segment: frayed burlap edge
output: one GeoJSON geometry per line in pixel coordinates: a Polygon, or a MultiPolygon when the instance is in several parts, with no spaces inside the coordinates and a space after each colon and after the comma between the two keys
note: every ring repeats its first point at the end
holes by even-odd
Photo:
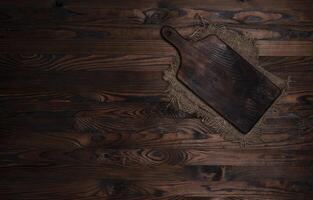
{"type": "Polygon", "coordinates": [[[194,94],[180,82],[176,78],[177,71],[180,64],[179,54],[174,58],[169,68],[164,71],[163,79],[169,83],[167,93],[170,100],[170,104],[177,108],[177,109],[196,116],[198,118],[208,127],[210,131],[208,134],[218,134],[226,140],[238,143],[243,147],[247,144],[251,144],[262,143],[261,135],[266,117],[277,113],[277,103],[285,93],[285,82],[279,78],[258,66],[258,52],[253,39],[247,35],[242,35],[236,32],[227,29],[225,26],[217,24],[210,24],[201,17],[200,15],[195,16],[200,19],[196,25],[194,33],[190,35],[190,40],[198,41],[212,34],[216,35],[252,64],[255,68],[267,77],[284,92],[277,98],[273,104],[262,117],[253,128],[252,130],[245,135],[239,132],[234,126],[224,119],[194,94]]]}

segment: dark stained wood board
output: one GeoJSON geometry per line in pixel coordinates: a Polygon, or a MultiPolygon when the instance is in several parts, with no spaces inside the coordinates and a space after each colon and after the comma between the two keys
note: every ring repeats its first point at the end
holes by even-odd
{"type": "Polygon", "coordinates": [[[161,31],[163,37],[175,47],[179,53],[181,62],[177,74],[177,78],[208,105],[223,116],[227,120],[243,133],[249,132],[268,108],[280,94],[280,89],[276,86],[266,77],[258,71],[249,63],[215,35],[210,35],[199,41],[189,41],[185,39],[174,29],[168,26],[164,26],[161,31]]]}
{"type": "Polygon", "coordinates": [[[313,100],[312,1],[308,0],[293,1],[289,0],[251,0],[247,1],[185,0],[164,1],[160,0],[89,0],[0,0],[0,199],[16,200],[32,199],[127,200],[196,200],[219,199],[227,200],[286,199],[312,199],[313,183],[312,151],[313,147],[313,100]],[[238,145],[225,140],[216,134],[209,134],[206,126],[192,116],[177,111],[168,106],[169,101],[164,93],[167,83],[162,80],[162,73],[169,65],[177,51],[160,37],[160,27],[166,24],[174,26],[185,38],[193,29],[193,15],[198,12],[216,23],[222,23],[235,31],[250,33],[256,38],[261,57],[259,64],[270,72],[287,81],[286,95],[282,96],[277,112],[266,119],[262,135],[263,144],[249,144],[243,149],[238,145]]]}

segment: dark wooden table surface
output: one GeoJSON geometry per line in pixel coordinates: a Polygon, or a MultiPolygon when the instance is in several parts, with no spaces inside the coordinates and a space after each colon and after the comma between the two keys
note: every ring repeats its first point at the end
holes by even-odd
{"type": "Polygon", "coordinates": [[[313,7],[312,0],[195,0],[191,1],[183,0],[162,1],[152,0],[89,0],[0,0],[0,181],[0,200],[37,199],[78,199],[82,200],[101,199],[184,199],[188,200],[217,199],[313,199],[313,7]],[[162,79],[162,73],[169,65],[175,51],[159,34],[161,25],[173,25],[184,37],[192,32],[193,17],[197,12],[213,22],[222,23],[232,30],[249,33],[258,40],[261,66],[288,82],[286,95],[281,100],[276,114],[267,120],[262,137],[264,144],[248,145],[242,150],[239,145],[224,140],[217,135],[207,134],[207,128],[194,117],[167,107],[169,100],[164,93],[167,85],[162,79]]]}

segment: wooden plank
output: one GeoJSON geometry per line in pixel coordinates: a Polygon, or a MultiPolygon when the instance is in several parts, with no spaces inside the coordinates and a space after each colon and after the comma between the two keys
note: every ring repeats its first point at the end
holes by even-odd
{"type": "MultiPolygon", "coordinates": [[[[229,196],[231,192],[237,192],[231,195],[237,196],[246,195],[258,198],[258,194],[282,199],[287,199],[296,193],[300,193],[305,196],[311,193],[310,188],[312,172],[312,168],[294,167],[283,167],[286,174],[282,174],[280,169],[276,167],[256,167],[214,166],[174,166],[147,168],[129,167],[121,166],[84,164],[74,163],[66,163],[68,164],[48,165],[38,167],[37,173],[32,173],[33,167],[29,165],[21,165],[2,167],[2,186],[1,197],[10,196],[11,198],[18,193],[19,199],[24,198],[38,198],[46,196],[46,193],[54,191],[55,196],[62,199],[70,195],[75,196],[77,187],[76,183],[95,181],[99,181],[103,184],[97,184],[102,196],[95,196],[95,199],[108,197],[115,198],[118,191],[122,196],[118,196],[119,198],[128,199],[132,197],[128,190],[134,191],[147,191],[147,193],[136,193],[138,198],[159,198],[164,199],[171,198],[168,196],[185,195],[190,196],[189,191],[181,191],[186,183],[201,184],[206,188],[205,186],[211,186],[213,190],[206,193],[200,187],[193,187],[193,194],[197,196],[207,197],[213,195],[213,197],[224,197],[229,196]],[[224,191],[225,188],[237,186],[235,191],[224,191]],[[254,191],[247,192],[253,188],[259,191],[254,194],[250,194],[254,191]],[[214,190],[215,187],[221,187],[219,192],[214,190]],[[280,192],[273,192],[274,188],[280,192]],[[11,174],[12,170],[17,173],[11,174]],[[59,188],[64,185],[68,187],[59,188]],[[259,177],[259,172],[263,175],[259,177]],[[13,184],[10,180],[15,180],[13,184]],[[41,182],[41,187],[37,186],[41,182]],[[245,169],[246,173],[242,173],[245,169]]],[[[86,192],[84,188],[86,185],[83,184],[81,188],[83,195],[91,199],[86,192]]]]}
{"type": "MultiPolygon", "coordinates": [[[[270,135],[270,139],[265,140],[263,144],[253,146],[249,146],[245,149],[240,149],[239,145],[223,142],[221,137],[219,143],[215,143],[219,139],[211,140],[210,136],[201,138],[198,132],[194,132],[195,128],[193,123],[183,126],[177,123],[186,124],[186,120],[180,121],[154,119],[153,121],[149,120],[137,119],[142,122],[124,122],[128,119],[123,117],[124,127],[120,127],[118,132],[114,125],[114,119],[106,117],[104,119],[107,124],[101,124],[96,120],[91,118],[87,123],[91,121],[95,122],[100,128],[96,130],[73,131],[73,127],[77,126],[70,121],[71,112],[64,112],[47,115],[49,113],[40,113],[28,115],[22,115],[19,120],[14,119],[1,120],[2,134],[1,136],[3,165],[14,163],[20,160],[26,163],[37,163],[38,165],[62,162],[80,162],[135,166],[184,165],[221,165],[244,166],[309,166],[313,163],[311,154],[312,148],[312,136],[305,134],[300,137],[292,137],[292,132],[288,137],[274,138],[275,134],[270,135]],[[148,126],[149,130],[144,130],[140,123],[148,126]],[[108,127],[104,133],[100,131],[102,127],[108,127]],[[181,131],[171,132],[175,128],[181,129],[181,131]],[[146,148],[143,146],[155,146],[155,148],[146,148]],[[157,132],[161,130],[163,131],[162,136],[157,132]],[[124,132],[124,134],[116,134],[120,132],[124,132]],[[155,128],[153,124],[158,124],[155,128]]],[[[200,125],[199,130],[204,129],[200,125]]],[[[87,127],[81,124],[80,127],[87,127]]]]}
{"type": "Polygon", "coordinates": [[[105,71],[109,72],[116,71],[122,72],[123,71],[128,71],[137,72],[143,71],[153,72],[151,71],[161,72],[167,68],[172,61],[173,57],[169,56],[136,55],[126,54],[107,55],[103,54],[0,54],[0,71],[4,72],[21,71],[36,71],[51,72],[90,71],[105,71]]]}
{"type": "Polygon", "coordinates": [[[42,7],[47,7],[56,6],[56,4],[67,7],[77,7],[100,8],[102,9],[107,8],[117,8],[121,9],[128,8],[132,9],[137,8],[153,7],[157,6],[176,5],[180,7],[198,7],[230,10],[243,9],[250,9],[256,7],[266,10],[275,9],[279,8],[283,10],[288,10],[292,8],[302,10],[308,10],[312,8],[311,0],[300,0],[296,3],[291,0],[278,0],[274,2],[270,0],[256,0],[240,2],[228,0],[219,1],[209,0],[196,0],[192,2],[184,0],[174,0],[170,2],[159,2],[156,0],[148,0],[132,2],[125,0],[109,0],[105,2],[98,0],[93,0],[92,5],[82,0],[68,1],[64,0],[60,0],[56,3],[55,1],[51,0],[30,0],[26,2],[22,0],[4,0],[0,2],[2,6],[33,7],[31,6],[36,5],[42,7]]]}
{"type": "Polygon", "coordinates": [[[268,5],[257,1],[252,3],[231,1],[224,2],[208,2],[201,0],[197,7],[188,1],[164,2],[159,3],[156,1],[142,2],[141,6],[136,3],[123,2],[124,8],[115,2],[108,2],[104,3],[96,1],[94,5],[100,4],[94,8],[89,4],[87,5],[81,2],[65,2],[59,1],[55,2],[50,0],[41,2],[33,1],[17,5],[11,2],[1,2],[3,5],[0,10],[3,17],[2,24],[0,28],[0,36],[3,38],[10,38],[31,39],[35,38],[78,39],[119,39],[124,39],[128,38],[134,40],[158,38],[159,30],[160,25],[165,24],[173,25],[179,27],[190,27],[195,23],[194,16],[197,12],[205,17],[210,19],[210,22],[226,24],[232,28],[243,32],[247,32],[259,39],[312,39],[312,13],[310,9],[311,5],[308,0],[295,5],[288,1],[282,1],[276,4],[276,5],[267,1],[268,5]],[[306,8],[302,7],[295,9],[299,5],[306,5],[306,8]],[[227,11],[225,4],[231,5],[227,11]],[[141,8],[142,4],[148,6],[141,8]],[[131,8],[134,4],[138,7],[131,8]],[[127,28],[127,34],[123,31],[127,28]],[[31,5],[36,5],[34,9],[31,5]],[[266,8],[261,8],[264,4],[266,8]]]}
{"type": "MultiPolygon", "coordinates": [[[[76,147],[84,146],[92,148],[100,145],[104,148],[125,148],[129,149],[136,148],[193,148],[210,150],[221,149],[241,149],[238,144],[223,140],[219,135],[212,133],[199,120],[191,119],[182,119],[156,118],[152,120],[145,119],[146,116],[134,116],[137,120],[129,117],[115,116],[115,119],[106,114],[101,117],[85,117],[78,122],[68,116],[73,115],[73,111],[65,113],[60,113],[50,114],[47,112],[45,117],[44,112],[31,115],[25,115],[16,119],[2,119],[2,129],[3,134],[1,138],[2,143],[14,147],[31,147],[40,146],[50,140],[52,145],[54,140],[70,144],[76,147]],[[124,120],[118,120],[117,117],[124,120]],[[146,121],[147,125],[143,125],[146,121]]],[[[263,143],[247,145],[245,149],[269,149],[293,150],[296,149],[312,149],[313,139],[310,133],[310,126],[309,122],[306,129],[297,126],[297,119],[287,115],[280,118],[280,120],[274,119],[269,119],[264,130],[262,135],[263,143]]],[[[172,117],[181,117],[174,113],[172,117]]],[[[140,109],[134,110],[140,112],[140,109]]]]}
{"type": "Polygon", "coordinates": [[[313,54],[313,42],[311,41],[268,41],[262,40],[257,43],[257,46],[259,50],[259,55],[262,56],[312,56],[313,54]]]}
{"type": "Polygon", "coordinates": [[[54,40],[52,44],[51,41],[45,40],[25,40],[21,41],[11,40],[0,40],[0,53],[64,53],[71,52],[71,54],[75,54],[79,53],[86,54],[115,54],[113,55],[120,54],[147,55],[155,55],[172,56],[176,54],[171,47],[163,41],[157,41],[137,40],[131,41],[127,40],[123,41],[118,40],[118,41],[89,40],[54,40]]]}
{"type": "Polygon", "coordinates": [[[269,0],[254,0],[250,2],[238,2],[229,0],[225,0],[217,2],[213,0],[197,0],[193,2],[182,0],[176,0],[169,2],[163,2],[159,3],[159,2],[155,0],[141,1],[139,2],[141,3],[129,2],[125,0],[116,1],[112,0],[104,3],[100,0],[95,0],[92,6],[81,0],[70,3],[64,5],[70,5],[80,7],[114,8],[115,7],[119,8],[128,7],[134,8],[138,7],[164,5],[175,5],[183,7],[199,7],[210,8],[231,9],[233,10],[241,7],[246,8],[258,6],[266,10],[267,9],[274,8],[289,9],[292,5],[296,6],[293,8],[304,9],[308,9],[312,8],[311,2],[308,0],[303,0],[297,1],[297,4],[290,0],[279,0],[274,2],[274,3],[269,0]]]}
{"type": "Polygon", "coordinates": [[[11,8],[3,7],[2,14],[6,20],[1,20],[0,34],[1,38],[11,38],[30,39],[37,38],[80,39],[86,38],[93,39],[103,39],[107,38],[114,39],[118,39],[117,36],[121,39],[147,39],[158,38],[160,26],[164,24],[171,25],[186,31],[192,30],[194,24],[198,21],[194,17],[196,13],[200,14],[204,17],[210,19],[210,23],[220,23],[238,31],[244,29],[240,32],[247,32],[259,39],[265,38],[288,39],[293,38],[312,39],[312,13],[298,13],[292,10],[287,13],[256,11],[229,12],[222,10],[212,10],[190,9],[186,10],[161,8],[152,8],[147,10],[117,9],[89,9],[91,8],[69,10],[65,9],[59,11],[53,8],[38,10],[32,8],[24,9],[11,8]],[[128,29],[125,35],[126,28],[128,29]]]}
{"type": "Polygon", "coordinates": [[[294,77],[298,76],[302,76],[305,74],[312,73],[313,69],[312,70],[313,57],[261,57],[260,60],[260,66],[273,73],[278,75],[286,80],[289,78],[286,76],[294,76],[294,77]]]}
{"type": "MultiPolygon", "coordinates": [[[[87,71],[140,71],[164,71],[172,61],[173,57],[169,56],[136,55],[130,54],[39,54],[41,53],[33,54],[25,54],[14,53],[10,54],[0,54],[0,68],[1,72],[24,71],[37,71],[52,72],[87,71]]],[[[287,80],[288,76],[301,76],[305,74],[312,73],[312,69],[311,65],[313,61],[313,57],[294,56],[290,57],[272,57],[260,57],[259,61],[260,66],[282,78],[287,80]]]]}
{"type": "Polygon", "coordinates": [[[38,94],[39,96],[42,95],[56,92],[64,96],[66,94],[73,96],[72,94],[85,94],[92,93],[96,94],[107,93],[116,94],[120,93],[137,95],[144,94],[151,94],[147,96],[158,95],[166,90],[166,84],[162,79],[162,71],[141,72],[117,71],[101,71],[103,72],[95,71],[91,71],[81,72],[77,71],[61,72],[45,72],[23,71],[11,72],[0,74],[1,80],[0,95],[4,101],[4,99],[12,97],[18,97],[23,98],[28,95],[30,96],[38,94]],[[12,80],[16,80],[13,83],[12,80]]]}
{"type": "MultiPolygon", "coordinates": [[[[94,24],[79,22],[75,24],[72,23],[56,25],[49,25],[45,24],[41,25],[36,24],[34,25],[27,25],[23,24],[19,25],[10,24],[0,27],[0,38],[5,39],[13,39],[17,38],[25,40],[52,39],[70,39],[77,40],[86,39],[119,40],[160,40],[160,25],[136,24],[128,24],[130,23],[112,25],[100,24],[94,24]],[[127,28],[127,34],[124,33],[127,28]]],[[[228,29],[238,32],[242,34],[247,34],[251,37],[260,40],[308,40],[312,41],[313,37],[312,33],[313,29],[311,26],[287,25],[282,25],[278,26],[274,25],[237,24],[233,24],[225,22],[220,22],[227,26],[228,29]]],[[[181,25],[172,22],[167,24],[174,25],[182,35],[186,37],[194,32],[194,27],[191,25],[181,25]]]]}
{"type": "MultiPolygon", "coordinates": [[[[140,55],[173,56],[176,54],[176,50],[164,41],[154,40],[112,41],[94,40],[53,40],[53,43],[46,40],[24,40],[20,41],[16,40],[0,40],[0,54],[11,53],[29,54],[33,53],[37,54],[43,53],[47,53],[51,54],[55,53],[59,54],[59,53],[63,54],[69,51],[73,54],[105,54],[109,55],[124,54],[140,55]]],[[[256,43],[259,50],[259,56],[313,56],[313,42],[309,41],[271,41],[261,40],[256,43]]]]}
{"type": "Polygon", "coordinates": [[[274,150],[258,149],[254,150],[230,149],[231,150],[223,149],[212,150],[200,149],[183,149],[179,148],[161,149],[120,149],[118,146],[113,149],[94,148],[90,149],[81,148],[77,143],[74,149],[75,142],[71,144],[71,141],[66,141],[72,145],[73,150],[69,150],[69,147],[49,148],[45,148],[44,146],[36,148],[22,148],[22,146],[15,148],[10,148],[10,144],[6,147],[11,150],[6,153],[2,153],[3,158],[7,160],[1,161],[2,165],[9,165],[22,161],[29,164],[34,163],[40,165],[44,165],[63,162],[67,163],[72,162],[87,162],[87,163],[129,166],[139,166],[148,167],[168,165],[215,165],[238,166],[257,166],[262,167],[271,166],[284,167],[282,166],[299,167],[308,167],[312,165],[313,161],[311,154],[312,150],[274,150]]]}
{"type": "MultiPolygon", "coordinates": [[[[73,163],[61,163],[53,165],[38,165],[37,173],[30,173],[33,166],[26,163],[21,162],[15,165],[1,166],[2,178],[3,180],[12,179],[17,179],[21,181],[26,181],[30,179],[36,179],[41,178],[47,180],[66,180],[70,176],[72,180],[99,179],[113,179],[118,180],[123,179],[127,181],[142,181],[148,179],[152,181],[199,181],[216,182],[239,181],[250,182],[255,183],[259,181],[275,181],[276,179],[291,183],[301,179],[302,183],[307,182],[311,182],[312,178],[312,167],[290,167],[286,166],[282,167],[274,167],[270,166],[266,167],[234,166],[199,165],[187,166],[172,166],[168,165],[152,167],[136,166],[121,166],[101,164],[92,164],[72,162],[73,163]],[[17,172],[13,174],[9,174],[12,170],[17,172]]],[[[299,182],[299,187],[304,189],[305,185],[301,186],[299,182]]]]}
{"type": "Polygon", "coordinates": [[[36,179],[22,182],[17,180],[14,184],[7,184],[2,181],[2,188],[1,192],[3,197],[30,199],[42,199],[48,196],[59,199],[69,199],[73,198],[80,199],[136,199],[149,199],[153,198],[160,199],[168,199],[168,196],[206,197],[217,198],[224,198],[236,196],[255,199],[260,198],[292,199],[296,196],[301,199],[309,199],[312,192],[306,188],[301,188],[297,187],[297,183],[284,185],[285,184],[280,182],[262,181],[256,184],[246,182],[234,181],[225,182],[187,181],[168,181],[164,182],[156,181],[132,181],[105,179],[87,179],[79,181],[68,179],[67,181],[49,180],[40,180],[36,179]],[[288,187],[290,185],[295,187],[288,187]]]}

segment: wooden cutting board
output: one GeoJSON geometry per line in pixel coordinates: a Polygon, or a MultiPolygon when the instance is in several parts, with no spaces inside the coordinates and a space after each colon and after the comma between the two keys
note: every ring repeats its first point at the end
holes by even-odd
{"type": "Polygon", "coordinates": [[[224,42],[214,35],[210,35],[200,41],[190,41],[185,39],[174,29],[168,26],[164,26],[161,31],[162,36],[178,50],[181,60],[181,64],[177,73],[177,79],[190,89],[196,95],[204,101],[209,106],[222,116],[244,134],[250,131],[257,122],[274,101],[280,94],[280,89],[275,85],[265,76],[256,69],[224,42]]]}

